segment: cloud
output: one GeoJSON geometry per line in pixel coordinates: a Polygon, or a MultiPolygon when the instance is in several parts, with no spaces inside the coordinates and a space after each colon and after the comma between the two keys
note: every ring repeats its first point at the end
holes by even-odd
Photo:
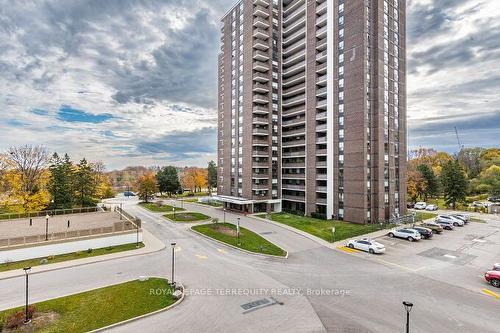
{"type": "Polygon", "coordinates": [[[101,123],[109,120],[115,118],[110,114],[105,113],[103,114],[94,114],[86,112],[81,110],[75,109],[70,106],[65,105],[60,108],[57,113],[57,119],[66,122],[90,123],[95,124],[101,123]]]}

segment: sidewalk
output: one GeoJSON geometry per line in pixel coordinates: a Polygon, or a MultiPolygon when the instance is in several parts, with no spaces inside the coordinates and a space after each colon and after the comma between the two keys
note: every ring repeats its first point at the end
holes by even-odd
{"type": "MultiPolygon", "coordinates": [[[[165,244],[155,237],[149,232],[142,228],[144,247],[136,250],[132,250],[87,258],[66,261],[58,263],[42,265],[33,267],[30,274],[37,274],[49,271],[58,270],[78,266],[89,264],[97,262],[102,262],[122,258],[152,253],[160,251],[165,248],[165,244]]],[[[24,271],[17,269],[0,273],[0,280],[24,276],[24,271]]]]}

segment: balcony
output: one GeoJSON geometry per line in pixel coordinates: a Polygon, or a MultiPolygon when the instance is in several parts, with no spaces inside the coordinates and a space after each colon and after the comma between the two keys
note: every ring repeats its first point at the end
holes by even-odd
{"type": "Polygon", "coordinates": [[[322,100],[318,100],[316,104],[316,108],[325,110],[327,107],[327,99],[320,99],[322,100]]]}
{"type": "Polygon", "coordinates": [[[321,113],[317,113],[316,116],[316,120],[322,120],[327,118],[327,112],[319,112],[321,113]]]}
{"type": "Polygon", "coordinates": [[[282,93],[282,96],[285,98],[301,93],[303,93],[305,89],[305,83],[303,83],[297,86],[293,86],[292,88],[284,89],[282,93]]]}
{"type": "Polygon", "coordinates": [[[316,66],[316,73],[322,75],[327,73],[327,63],[325,62],[323,63],[322,63],[316,66]]]}
{"type": "Polygon", "coordinates": [[[267,114],[269,113],[269,109],[268,107],[260,106],[254,106],[252,112],[255,114],[267,114]]]}
{"type": "Polygon", "coordinates": [[[316,31],[316,37],[319,38],[324,38],[327,34],[327,25],[324,26],[316,31]]]}
{"type": "Polygon", "coordinates": [[[295,118],[284,121],[282,121],[282,126],[287,126],[292,125],[301,124],[305,123],[305,117],[298,117],[300,118],[295,118]]]}
{"type": "Polygon", "coordinates": [[[302,94],[295,97],[288,99],[285,100],[284,98],[282,101],[282,106],[285,107],[289,107],[301,104],[305,102],[305,94],[302,94]]]}
{"type": "Polygon", "coordinates": [[[298,20],[290,25],[289,25],[283,29],[283,34],[284,38],[286,38],[292,34],[298,31],[303,26],[305,26],[305,15],[298,20]]]}
{"type": "Polygon", "coordinates": [[[255,168],[269,168],[269,163],[267,162],[263,162],[259,161],[259,162],[254,161],[252,164],[252,167],[255,168]]]}
{"type": "Polygon", "coordinates": [[[316,18],[316,26],[318,26],[323,27],[321,26],[326,25],[327,19],[327,14],[325,11],[325,13],[321,15],[316,18]]]}
{"type": "Polygon", "coordinates": [[[325,13],[326,13],[327,9],[327,1],[324,2],[316,6],[316,14],[321,15],[325,13]]]}
{"type": "Polygon", "coordinates": [[[327,149],[317,149],[316,151],[316,155],[319,156],[326,156],[328,152],[327,153],[327,149]]]}
{"type": "Polygon", "coordinates": [[[265,83],[269,81],[269,76],[265,74],[259,73],[254,73],[253,76],[253,80],[261,83],[265,83]]]}
{"type": "Polygon", "coordinates": [[[327,187],[325,186],[317,186],[316,188],[316,192],[325,193],[327,192],[327,187]]]}
{"type": "Polygon", "coordinates": [[[322,174],[324,173],[320,174],[318,174],[320,173],[316,174],[316,179],[319,180],[327,180],[327,175],[326,173],[322,174]]]}
{"type": "Polygon", "coordinates": [[[290,87],[294,85],[299,84],[303,82],[305,82],[305,72],[301,72],[291,77],[284,79],[282,84],[284,88],[290,87]]]}
{"type": "Polygon", "coordinates": [[[282,115],[285,116],[297,115],[300,114],[305,113],[305,103],[302,104],[289,109],[287,109],[282,111],[282,115]]]}
{"type": "Polygon", "coordinates": [[[327,94],[327,87],[324,87],[316,90],[316,95],[317,97],[321,97],[326,98],[327,94]]]}
{"type": "Polygon", "coordinates": [[[326,75],[322,75],[318,77],[317,76],[316,83],[317,85],[321,86],[325,86],[327,83],[327,75],[325,74],[326,75]]]}
{"type": "Polygon", "coordinates": [[[253,179],[267,179],[269,178],[269,174],[263,173],[253,173],[252,176],[253,179]]]}
{"type": "Polygon", "coordinates": [[[283,179],[305,179],[305,174],[303,173],[283,173],[282,176],[283,179]]]}
{"type": "Polygon", "coordinates": [[[252,145],[255,146],[269,146],[269,140],[253,139],[252,141],[252,145]]]}
{"type": "Polygon", "coordinates": [[[268,21],[263,19],[260,17],[255,17],[253,21],[253,26],[256,27],[260,28],[265,29],[269,28],[269,23],[268,21]]]}
{"type": "Polygon", "coordinates": [[[304,146],[306,143],[305,139],[301,139],[303,140],[298,140],[286,141],[282,142],[282,147],[291,147],[300,146],[304,146]]]}
{"type": "Polygon", "coordinates": [[[269,92],[269,88],[268,85],[263,84],[259,83],[254,83],[253,86],[253,92],[263,93],[267,93],[269,92]]]}
{"type": "Polygon", "coordinates": [[[282,195],[282,199],[287,200],[302,202],[305,202],[305,197],[301,196],[286,195],[282,195]]]}
{"type": "Polygon", "coordinates": [[[265,61],[269,60],[269,56],[267,52],[264,52],[259,50],[255,50],[253,53],[253,59],[260,61],[265,61]]]}
{"type": "Polygon", "coordinates": [[[305,162],[295,163],[297,162],[290,163],[283,161],[282,164],[282,168],[305,168],[305,162]]]}
{"type": "Polygon", "coordinates": [[[290,1],[290,3],[288,3],[287,7],[284,11],[284,15],[288,15],[294,11],[300,6],[303,6],[304,4],[304,0],[296,0],[294,1],[290,1]]]}
{"type": "Polygon", "coordinates": [[[282,153],[282,157],[304,157],[305,155],[305,151],[297,151],[287,152],[283,151],[282,153]]]}
{"type": "Polygon", "coordinates": [[[265,40],[269,39],[269,35],[268,31],[260,28],[255,28],[253,31],[253,37],[256,38],[263,40],[265,40]]]}
{"type": "Polygon", "coordinates": [[[253,117],[252,122],[252,124],[261,125],[268,125],[269,123],[269,119],[266,117],[253,117]]]}
{"type": "Polygon", "coordinates": [[[321,136],[323,137],[317,137],[316,139],[316,143],[319,144],[323,144],[327,142],[327,137],[325,136],[321,136]]]}
{"type": "Polygon", "coordinates": [[[287,47],[298,40],[299,39],[304,38],[306,30],[305,27],[303,27],[293,34],[283,40],[283,46],[286,47],[287,47]]]}
{"type": "Polygon", "coordinates": [[[269,6],[269,2],[265,0],[254,0],[253,3],[254,5],[258,5],[262,6],[266,8],[269,6]]]}
{"type": "Polygon", "coordinates": [[[282,137],[287,137],[300,135],[304,135],[306,130],[305,131],[305,127],[301,127],[301,128],[296,129],[288,131],[289,130],[283,130],[282,133],[282,137]]]}
{"type": "Polygon", "coordinates": [[[327,124],[320,124],[322,125],[317,125],[316,128],[316,132],[323,132],[327,131],[327,124]]]}
{"type": "Polygon", "coordinates": [[[252,184],[252,190],[268,190],[270,186],[267,184],[252,184]]]}
{"type": "Polygon", "coordinates": [[[327,57],[327,50],[320,52],[316,54],[316,61],[318,62],[322,62],[326,61],[327,57]]]}
{"type": "Polygon", "coordinates": [[[316,167],[318,168],[322,168],[327,167],[327,161],[316,161],[316,167]]]}
{"type": "Polygon", "coordinates": [[[287,184],[282,184],[282,189],[292,190],[301,191],[305,191],[305,185],[287,184]]]}
{"type": "Polygon", "coordinates": [[[305,70],[305,62],[301,62],[285,69],[283,69],[283,76],[292,76],[296,74],[305,70]]]}
{"type": "Polygon", "coordinates": [[[253,150],[252,153],[252,157],[267,157],[269,156],[269,152],[266,150],[253,150]]]}
{"type": "Polygon", "coordinates": [[[269,131],[268,129],[260,128],[253,128],[252,131],[253,134],[256,135],[262,135],[266,136],[269,135],[269,131]]]}
{"type": "Polygon", "coordinates": [[[265,7],[258,5],[257,4],[254,8],[254,15],[266,19],[270,16],[269,15],[268,11],[265,7]]]}
{"type": "Polygon", "coordinates": [[[253,69],[259,72],[263,72],[264,73],[269,71],[269,66],[267,63],[259,61],[254,61],[253,64],[253,69]]]}
{"type": "Polygon", "coordinates": [[[316,50],[321,51],[322,51],[326,50],[327,46],[327,38],[325,38],[318,40],[316,43],[316,50]]]}
{"type": "Polygon", "coordinates": [[[253,48],[256,49],[263,51],[267,51],[269,49],[269,45],[266,43],[265,43],[259,39],[255,39],[254,41],[253,48]]]}
{"type": "Polygon", "coordinates": [[[266,95],[258,94],[254,94],[253,98],[253,102],[259,104],[268,104],[269,102],[269,97],[266,95]]]}
{"type": "Polygon", "coordinates": [[[316,198],[316,204],[326,205],[327,203],[327,199],[325,198],[316,198]]]}

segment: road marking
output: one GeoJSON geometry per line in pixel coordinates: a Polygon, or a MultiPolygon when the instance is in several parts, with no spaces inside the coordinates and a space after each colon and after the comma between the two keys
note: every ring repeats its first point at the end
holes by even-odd
{"type": "Polygon", "coordinates": [[[377,259],[379,262],[390,265],[400,268],[407,271],[416,272],[420,270],[425,268],[425,266],[424,266],[414,269],[401,265],[391,262],[381,259],[377,259]]]}
{"type": "Polygon", "coordinates": [[[200,255],[198,254],[195,256],[199,259],[204,260],[208,258],[208,257],[204,255],[200,255]]]}
{"type": "Polygon", "coordinates": [[[487,289],[482,289],[483,292],[498,299],[500,299],[500,294],[498,294],[494,292],[487,289]]]}
{"type": "Polygon", "coordinates": [[[218,248],[218,250],[217,248],[218,252],[225,254],[227,253],[225,250],[221,249],[218,248]]]}
{"type": "Polygon", "coordinates": [[[472,242],[483,243],[484,243],[487,241],[483,239],[473,239],[472,242]]]}
{"type": "Polygon", "coordinates": [[[453,259],[456,259],[458,257],[448,254],[446,254],[442,256],[453,259]]]}
{"type": "Polygon", "coordinates": [[[345,246],[337,246],[337,250],[338,249],[345,252],[349,253],[353,253],[360,252],[359,250],[350,248],[345,246]]]}

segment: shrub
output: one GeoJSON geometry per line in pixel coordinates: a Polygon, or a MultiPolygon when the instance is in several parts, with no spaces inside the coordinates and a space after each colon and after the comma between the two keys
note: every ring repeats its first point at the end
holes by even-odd
{"type": "MultiPolygon", "coordinates": [[[[24,310],[20,310],[6,318],[4,324],[5,324],[5,328],[10,329],[15,329],[23,325],[25,318],[25,312],[24,310]]],[[[32,319],[35,312],[35,308],[33,305],[29,305],[31,306],[28,306],[28,319],[32,319]]]]}
{"type": "Polygon", "coordinates": [[[85,252],[90,253],[92,253],[93,249],[91,248],[90,248],[85,252]]]}
{"type": "Polygon", "coordinates": [[[311,212],[311,217],[324,220],[327,220],[326,214],[314,212],[312,214],[311,212]]]}

